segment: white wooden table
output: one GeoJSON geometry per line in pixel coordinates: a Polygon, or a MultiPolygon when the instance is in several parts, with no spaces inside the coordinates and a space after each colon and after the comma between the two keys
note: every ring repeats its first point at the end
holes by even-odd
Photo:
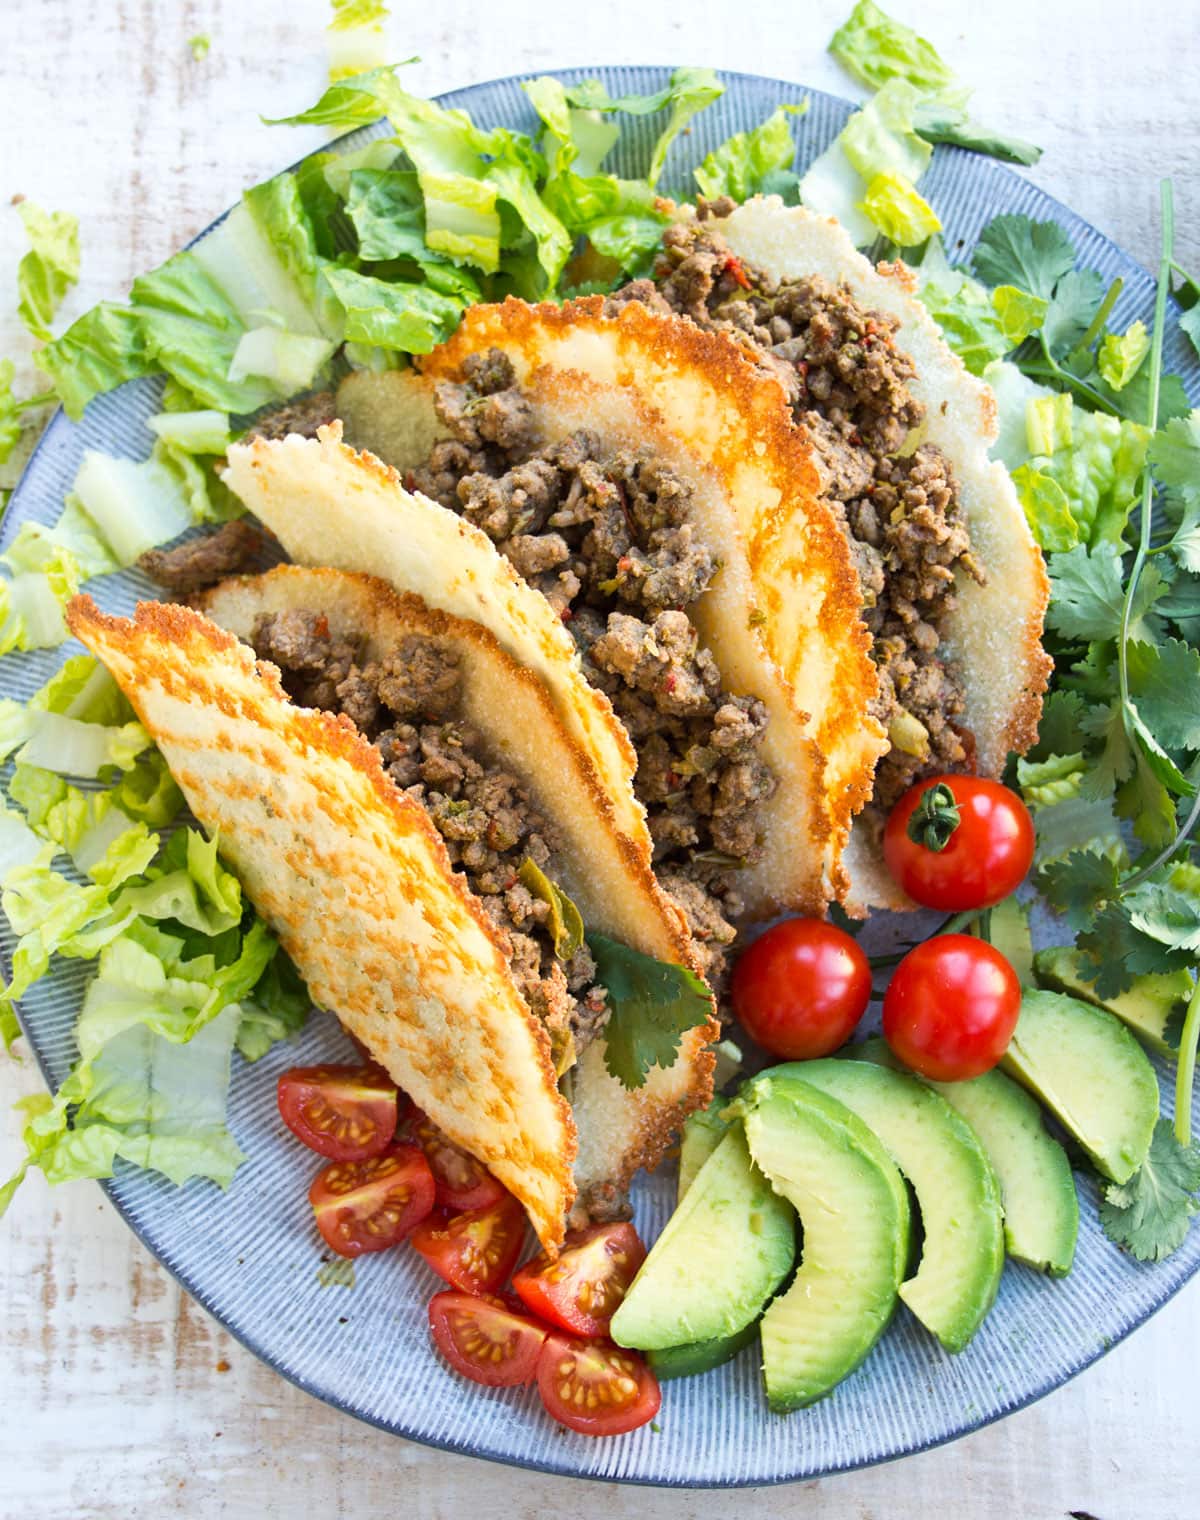
{"type": "MultiPolygon", "coordinates": [[[[718,1516],[749,1502],[758,1516],[910,1517],[951,1513],[963,1520],[1051,1520],[1077,1510],[1105,1520],[1192,1520],[1200,1514],[1200,1437],[1193,1381],[1200,1342],[1200,1285],[1193,1284],[1141,1331],[1080,1379],[1027,1411],[949,1447],[880,1469],[747,1496],[658,1493],[545,1478],[439,1454],[383,1435],[324,1408],[267,1371],[202,1313],[143,1250],[91,1183],[50,1191],[33,1176],[0,1228],[0,1515],[39,1520],[65,1517],[371,1515],[534,1517],[560,1510],[610,1516],[718,1516]]],[[[4,203],[15,193],[80,214],[84,273],[66,315],[126,290],[131,276],[164,258],[255,181],[321,142],[323,133],[264,128],[257,118],[307,106],[323,84],[323,0],[1,0],[0,18],[0,357],[28,352],[14,314],[20,224],[4,203]],[[194,62],[185,40],[200,32],[213,38],[208,58],[194,62]]],[[[1157,176],[1175,175],[1181,262],[1200,266],[1200,118],[1194,104],[1200,33],[1198,0],[1150,8],[1118,0],[895,0],[976,87],[978,114],[1044,144],[1047,154],[1032,176],[1149,264],[1157,258],[1157,176]]],[[[422,55],[406,78],[425,94],[512,72],[592,62],[692,62],[777,75],[848,93],[851,87],[822,49],[850,0],[695,0],[687,7],[525,0],[497,8],[451,0],[421,6],[396,0],[395,56],[422,55]]],[[[30,1060],[0,1066],[0,1107],[39,1085],[30,1060]]],[[[0,1175],[16,1154],[16,1122],[9,1119],[0,1175]]]]}

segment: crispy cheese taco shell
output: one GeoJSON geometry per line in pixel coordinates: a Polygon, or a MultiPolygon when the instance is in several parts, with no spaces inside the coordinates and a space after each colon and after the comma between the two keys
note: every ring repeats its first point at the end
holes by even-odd
{"type": "MultiPolygon", "coordinates": [[[[366,636],[364,659],[378,659],[408,633],[451,643],[459,655],[462,717],[485,738],[491,757],[525,781],[541,811],[554,822],[565,844],[556,866],[559,884],[576,902],[587,926],[657,959],[698,969],[694,948],[678,906],[661,890],[647,863],[616,828],[611,800],[601,788],[587,756],[559,721],[545,684],[519,665],[481,624],[431,609],[419,597],[398,594],[379,579],[331,570],[282,566],[266,575],[227,581],[200,599],[209,618],[242,639],[248,639],[259,615],[293,608],[324,613],[334,635],[366,636]]],[[[579,1140],[574,1177],[581,1195],[602,1183],[623,1189],[638,1168],[656,1166],[684,1117],[711,1097],[713,1057],[708,1045],[720,1032],[713,1021],[686,1034],[678,1057],[670,1068],[652,1068],[643,1087],[627,1090],[606,1071],[602,1038],[586,1047],[572,1078],[574,1118],[579,1140]]]]}
{"type": "MultiPolygon", "coordinates": [[[[770,197],[750,200],[716,224],[735,255],[777,280],[817,275],[848,286],[861,305],[893,314],[901,323],[896,342],[915,360],[916,372],[909,389],[927,407],[924,440],[939,447],[954,466],[974,554],[988,573],[985,586],[960,577],[956,606],[942,625],[947,660],[958,672],[967,704],[961,722],[973,735],[978,773],[1000,776],[1009,752],[1023,752],[1034,742],[1051,663],[1040,644],[1049,587],[1042,556],[1034,541],[1006,469],[988,456],[997,431],[996,402],[989,387],[967,371],[917,297],[915,276],[901,263],[874,266],[858,252],[840,223],[770,197]]],[[[886,871],[875,843],[858,827],[852,835],[845,861],[851,877],[850,906],[912,907],[886,871]]]]}
{"type": "Polygon", "coordinates": [[[450,865],[444,845],[424,809],[383,775],[378,753],[346,719],[292,705],[273,666],[256,663],[252,650],[197,612],[170,604],[140,603],[133,621],[105,616],[86,595],[69,604],[68,626],[111,672],[159,747],[198,821],[220,837],[220,851],[298,968],[316,1004],[334,1013],[449,1136],[483,1161],[523,1204],[543,1244],[556,1248],[573,1195],[574,1123],[555,1083],[548,1038],[515,988],[500,934],[450,865]]]}

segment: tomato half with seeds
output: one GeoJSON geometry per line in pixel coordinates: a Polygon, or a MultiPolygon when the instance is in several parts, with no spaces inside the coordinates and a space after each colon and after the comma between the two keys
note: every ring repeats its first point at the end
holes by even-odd
{"type": "Polygon", "coordinates": [[[478,1294],[491,1293],[507,1281],[520,1254],[525,1237],[526,1217],[520,1202],[506,1193],[498,1203],[486,1208],[461,1213],[449,1218],[434,1216],[422,1222],[412,1234],[412,1245],[433,1270],[461,1292],[478,1294]]]}
{"type": "Polygon", "coordinates": [[[406,1126],[408,1134],[424,1149],[436,1182],[438,1206],[452,1213],[489,1208],[507,1196],[507,1190],[476,1158],[455,1143],[422,1111],[414,1107],[406,1126]]]}
{"type": "Polygon", "coordinates": [[[462,1292],[444,1291],[433,1296],[428,1309],[431,1332],[438,1351],[455,1371],[485,1386],[520,1386],[534,1381],[540,1352],[549,1332],[548,1327],[508,1308],[501,1300],[462,1292]]]}
{"type": "Polygon", "coordinates": [[[318,1173],[308,1195],[321,1235],[332,1250],[348,1259],[387,1248],[404,1240],[431,1211],[435,1200],[435,1182],[422,1150],[414,1145],[400,1144],[381,1155],[358,1161],[334,1163],[318,1173]]]}
{"type": "Polygon", "coordinates": [[[278,1078],[277,1099],[281,1117],[295,1136],[309,1148],[334,1161],[355,1161],[382,1154],[394,1138],[397,1124],[398,1094],[396,1086],[382,1069],[374,1066],[326,1065],[291,1068],[278,1078]]]}
{"type": "Polygon", "coordinates": [[[514,1274],[512,1287],[522,1301],[533,1312],[561,1329],[583,1336],[606,1335],[612,1318],[646,1256],[646,1250],[630,1222],[599,1224],[568,1234],[558,1259],[550,1262],[543,1253],[527,1262],[514,1274]]]}
{"type": "Polygon", "coordinates": [[[537,1369],[538,1389],[546,1409],[556,1421],[579,1433],[597,1436],[615,1435],[636,1429],[653,1419],[661,1406],[661,1391],[654,1375],[640,1355],[603,1340],[588,1340],[553,1333],[548,1336],[540,1352],[537,1369]]]}

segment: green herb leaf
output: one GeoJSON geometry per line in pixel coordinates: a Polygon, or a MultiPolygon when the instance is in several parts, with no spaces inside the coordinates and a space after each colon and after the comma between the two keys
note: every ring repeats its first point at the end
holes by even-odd
{"type": "Polygon", "coordinates": [[[37,339],[50,340],[53,318],[65,294],[77,282],[79,270],[79,239],[77,218],[67,212],[47,212],[28,200],[22,200],[17,206],[31,246],[18,265],[18,311],[27,328],[37,339]]]}
{"type": "Polygon", "coordinates": [[[1052,298],[1059,281],[1074,268],[1075,250],[1066,232],[1053,221],[1037,222],[1024,215],[1012,214],[994,218],[984,230],[972,257],[972,265],[978,277],[991,286],[1012,285],[1048,301],[1052,298]]]}
{"type": "Polygon", "coordinates": [[[1160,1119],[1156,1125],[1147,1159],[1126,1184],[1107,1184],[1099,1210],[1102,1227],[1109,1238],[1142,1261],[1161,1261],[1179,1247],[1186,1238],[1192,1216],[1200,1210],[1200,1147],[1180,1145],[1166,1119],[1160,1119]]]}
{"type": "Polygon", "coordinates": [[[1200,357],[1200,304],[1181,315],[1179,322],[1179,327],[1189,339],[1194,350],[1200,357]]]}
{"type": "Polygon", "coordinates": [[[981,153],[1005,162],[1029,166],[1038,163],[1044,151],[1037,145],[1012,135],[998,132],[969,117],[968,113],[955,103],[936,99],[921,102],[914,112],[914,126],[919,136],[931,144],[945,144],[981,153]]]}
{"type": "Polygon", "coordinates": [[[561,961],[567,961],[578,951],[584,940],[584,922],[574,901],[545,875],[531,858],[526,856],[518,871],[519,880],[533,896],[546,903],[550,908],[549,925],[554,944],[554,955],[561,961]]]}
{"type": "Polygon", "coordinates": [[[1115,897],[1119,878],[1119,865],[1110,856],[1087,850],[1071,852],[1065,859],[1047,863],[1038,873],[1038,887],[1048,904],[1063,916],[1076,932],[1087,928],[1100,908],[1115,897]]]}
{"type": "MultiPolygon", "coordinates": [[[[1047,612],[1047,625],[1065,637],[1087,642],[1117,638],[1122,625],[1124,581],[1119,551],[1113,544],[1104,543],[1091,550],[1082,545],[1053,556],[1047,567],[1052,586],[1052,596],[1047,612]]],[[[1144,587],[1139,587],[1139,603],[1144,603],[1144,587]]],[[[1146,605],[1141,605],[1140,612],[1145,613],[1146,605]]]]}
{"type": "Polygon", "coordinates": [[[1140,715],[1166,748],[1200,749],[1200,651],[1179,639],[1168,638],[1156,645],[1132,641],[1128,651],[1128,666],[1131,689],[1140,715]]]}
{"type": "Polygon", "coordinates": [[[607,988],[611,1014],[604,1031],[606,1067],[628,1090],[642,1087],[651,1067],[669,1068],[675,1061],[684,1033],[705,1024],[712,1012],[711,996],[700,978],[683,966],[661,962],[595,932],[586,940],[597,965],[597,981],[607,988]]]}
{"type": "Polygon", "coordinates": [[[1042,331],[1047,348],[1053,357],[1062,358],[1071,352],[1086,334],[1104,296],[1104,283],[1100,275],[1091,270],[1081,271],[1069,270],[1058,280],[1048,307],[1042,331]]]}

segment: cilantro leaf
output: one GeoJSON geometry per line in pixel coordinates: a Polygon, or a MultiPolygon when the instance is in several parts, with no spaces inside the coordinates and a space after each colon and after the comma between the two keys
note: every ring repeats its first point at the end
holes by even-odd
{"type": "Polygon", "coordinates": [[[1200,903],[1195,896],[1178,887],[1158,882],[1148,882],[1128,893],[1124,900],[1130,922],[1135,929],[1174,950],[1200,951],[1200,903]]]}
{"type": "Polygon", "coordinates": [[[1081,724],[1088,706],[1080,693],[1060,688],[1049,692],[1044,701],[1036,745],[1027,754],[1027,761],[1042,761],[1054,755],[1070,754],[1082,750],[1085,732],[1081,724]]]}
{"type": "Polygon", "coordinates": [[[1065,859],[1046,863],[1038,873],[1038,887],[1049,905],[1064,916],[1075,931],[1086,930],[1099,909],[1115,896],[1119,875],[1117,861],[1088,849],[1071,852],[1065,859]]]}
{"type": "Polygon", "coordinates": [[[1156,645],[1131,641],[1127,654],[1130,683],[1139,714],[1162,744],[1170,748],[1200,749],[1200,652],[1180,639],[1168,638],[1156,645]]]}
{"type": "Polygon", "coordinates": [[[1107,1184],[1099,1211],[1102,1226],[1108,1237],[1141,1261],[1161,1261],[1178,1248],[1187,1236],[1191,1217],[1200,1210],[1200,1149],[1195,1144],[1180,1146],[1168,1121],[1160,1118],[1156,1125],[1147,1159],[1126,1184],[1107,1184]]]}
{"type": "Polygon", "coordinates": [[[1194,350],[1200,357],[1200,305],[1197,305],[1182,315],[1179,321],[1180,328],[1189,339],[1194,350]]]}
{"type": "Polygon", "coordinates": [[[1100,275],[1091,270],[1079,271],[1070,270],[1057,282],[1043,325],[1044,340],[1051,354],[1058,359],[1071,352],[1085,335],[1099,307],[1104,294],[1104,284],[1100,275]]]}
{"type": "Polygon", "coordinates": [[[1124,588],[1120,556],[1114,544],[1102,543],[1091,550],[1082,545],[1052,556],[1048,566],[1053,592],[1047,612],[1047,625],[1066,638],[1088,642],[1118,637],[1121,628],[1124,588]]]}
{"type": "Polygon", "coordinates": [[[1092,800],[1112,796],[1118,784],[1129,779],[1134,769],[1134,753],[1126,727],[1123,706],[1119,698],[1115,698],[1108,705],[1090,708],[1080,723],[1090,737],[1103,740],[1102,752],[1080,781],[1080,794],[1092,800]]]}
{"type": "Polygon", "coordinates": [[[1037,222],[1025,215],[1012,214],[995,217],[983,231],[972,258],[972,265],[977,276],[991,286],[1011,285],[1048,300],[1054,295],[1056,285],[1074,266],[1075,250],[1065,231],[1055,221],[1037,222]]]}
{"type": "Polygon", "coordinates": [[[1103,998],[1118,995],[1129,988],[1137,975],[1165,973],[1189,969],[1195,957],[1188,952],[1173,949],[1145,934],[1132,923],[1124,902],[1109,901],[1097,914],[1091,927],[1078,934],[1077,947],[1088,961],[1087,978],[1094,981],[1098,995],[1103,998]]]}
{"type": "Polygon", "coordinates": [[[662,962],[595,932],[586,940],[597,965],[597,981],[607,988],[611,1014],[604,1031],[605,1061],[608,1070],[627,1090],[642,1087],[652,1066],[667,1068],[674,1063],[684,1033],[706,1023],[712,1012],[711,996],[701,979],[683,966],[662,962]]]}
{"type": "Polygon", "coordinates": [[[1200,505],[1200,408],[1185,418],[1173,418],[1153,436],[1149,449],[1149,459],[1154,476],[1168,491],[1172,501],[1183,506],[1200,505]]]}

